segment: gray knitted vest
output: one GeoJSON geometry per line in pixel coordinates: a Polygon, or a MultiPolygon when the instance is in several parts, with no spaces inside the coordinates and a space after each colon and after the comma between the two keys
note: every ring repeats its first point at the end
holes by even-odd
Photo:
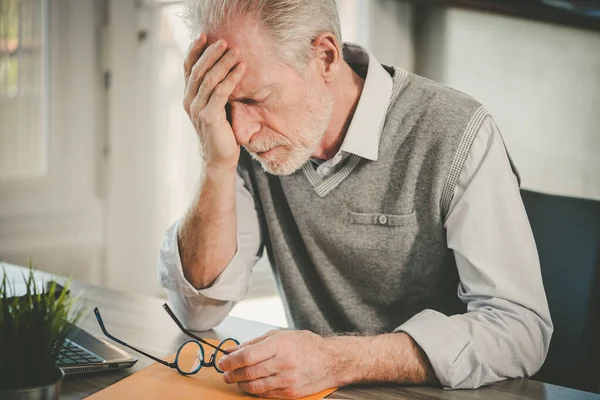
{"type": "Polygon", "coordinates": [[[351,155],[335,174],[321,180],[310,162],[292,175],[280,177],[265,173],[259,164],[243,150],[238,170],[254,198],[261,222],[261,233],[293,327],[323,334],[335,332],[390,332],[423,309],[433,309],[448,315],[465,312],[466,308],[457,298],[458,275],[453,253],[447,247],[444,220],[468,152],[486,113],[481,105],[466,95],[397,68],[385,68],[393,77],[393,90],[381,138],[377,162],[351,155]]]}

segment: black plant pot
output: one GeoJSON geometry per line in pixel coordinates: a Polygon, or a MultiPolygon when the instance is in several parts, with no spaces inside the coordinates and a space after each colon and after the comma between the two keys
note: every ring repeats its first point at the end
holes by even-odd
{"type": "Polygon", "coordinates": [[[61,384],[64,377],[64,373],[60,368],[56,367],[55,379],[52,383],[45,385],[30,388],[14,389],[6,390],[0,389],[0,399],[5,400],[58,400],[60,396],[61,384]]]}

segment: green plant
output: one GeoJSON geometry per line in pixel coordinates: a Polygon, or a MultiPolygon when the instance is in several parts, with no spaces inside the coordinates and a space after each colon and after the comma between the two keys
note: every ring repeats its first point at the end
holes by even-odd
{"type": "Polygon", "coordinates": [[[45,291],[37,288],[34,272],[30,263],[29,275],[22,274],[27,288],[26,295],[15,296],[14,286],[10,283],[6,272],[3,268],[3,276],[0,288],[0,389],[18,389],[50,384],[57,378],[55,365],[60,347],[76,322],[80,319],[82,310],[75,307],[76,298],[68,296],[69,281],[62,290],[58,290],[56,282],[50,283],[45,291]]]}

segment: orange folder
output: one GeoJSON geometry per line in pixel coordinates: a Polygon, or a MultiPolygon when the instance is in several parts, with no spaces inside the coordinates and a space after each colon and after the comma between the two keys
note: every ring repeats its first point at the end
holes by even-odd
{"type": "MultiPolygon", "coordinates": [[[[131,399],[135,398],[146,399],[167,399],[171,398],[196,400],[200,399],[213,400],[248,399],[256,400],[257,397],[245,393],[235,384],[227,384],[223,381],[223,377],[212,367],[203,367],[197,374],[189,376],[180,375],[176,370],[157,363],[150,366],[96,393],[88,398],[94,400],[131,399]]],[[[321,400],[337,389],[329,389],[320,393],[303,398],[303,400],[321,400]]],[[[171,361],[175,359],[175,354],[165,359],[171,361]]],[[[212,344],[217,345],[218,341],[208,339],[212,344]]]]}

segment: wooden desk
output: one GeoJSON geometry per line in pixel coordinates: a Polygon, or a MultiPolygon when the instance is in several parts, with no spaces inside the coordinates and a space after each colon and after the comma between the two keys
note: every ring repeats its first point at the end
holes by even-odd
{"type": "MultiPolygon", "coordinates": [[[[80,326],[99,337],[103,337],[91,310],[97,305],[100,309],[105,323],[114,335],[130,344],[155,355],[163,357],[175,352],[181,342],[187,339],[162,309],[163,300],[121,292],[77,282],[71,284],[72,294],[85,290],[86,308],[89,310],[80,326]]],[[[600,395],[570,389],[534,381],[521,379],[503,382],[476,390],[446,390],[424,387],[379,386],[375,387],[351,387],[340,389],[328,397],[333,400],[386,400],[390,399],[451,400],[494,399],[570,400],[581,399],[600,400],[600,395]]],[[[121,371],[110,371],[66,377],[63,385],[61,398],[67,400],[83,398],[134,373],[151,364],[151,361],[143,356],[135,354],[141,360],[132,368],[121,371]]],[[[224,322],[213,330],[202,334],[203,337],[219,339],[232,336],[243,342],[276,328],[275,327],[229,316],[224,322]]],[[[21,274],[28,271],[20,267],[4,264],[6,271],[17,282],[21,282],[21,274]]],[[[60,282],[64,282],[64,278],[37,272],[40,277],[46,280],[55,279],[60,282]]]]}

